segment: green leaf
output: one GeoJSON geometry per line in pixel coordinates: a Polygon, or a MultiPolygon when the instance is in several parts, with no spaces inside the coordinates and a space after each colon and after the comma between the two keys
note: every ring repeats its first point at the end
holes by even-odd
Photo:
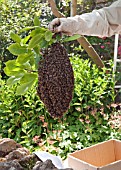
{"type": "Polygon", "coordinates": [[[26,84],[21,85],[17,87],[16,94],[18,95],[22,95],[26,93],[29,89],[30,87],[30,83],[26,83],[26,84]]]}
{"type": "Polygon", "coordinates": [[[64,39],[64,42],[72,41],[77,39],[81,37],[81,35],[75,35],[64,39]]]}
{"type": "Polygon", "coordinates": [[[43,48],[48,46],[48,42],[44,39],[43,38],[40,42],[40,48],[43,48]]]}
{"type": "Polygon", "coordinates": [[[48,30],[48,31],[45,32],[45,39],[46,41],[50,41],[52,38],[52,32],[48,30]]]}
{"type": "Polygon", "coordinates": [[[37,78],[37,74],[33,73],[28,73],[24,74],[24,75],[20,81],[20,84],[29,83],[27,82],[35,81],[37,78]]]}
{"type": "Polygon", "coordinates": [[[19,67],[22,66],[20,64],[15,61],[17,60],[10,60],[5,63],[6,64],[6,68],[5,66],[4,71],[6,74],[6,75],[10,76],[14,74],[14,72],[17,72],[23,70],[19,67]]]}
{"type": "Polygon", "coordinates": [[[10,60],[5,63],[6,65],[6,67],[4,69],[5,74],[9,76],[15,76],[19,74],[20,76],[20,73],[24,73],[25,71],[23,69],[21,64],[16,62],[16,60],[10,60]]]}
{"type": "Polygon", "coordinates": [[[18,95],[22,95],[26,93],[32,86],[34,83],[34,81],[32,81],[27,83],[21,84],[21,85],[17,87],[16,94],[18,95]]]}
{"type": "Polygon", "coordinates": [[[28,48],[33,48],[38,44],[39,44],[42,38],[42,34],[41,33],[37,35],[36,35],[30,40],[28,48]]]}
{"type": "Polygon", "coordinates": [[[34,27],[36,26],[29,26],[31,27],[26,27],[20,30],[20,32],[23,32],[28,31],[36,28],[34,27]]]}
{"type": "Polygon", "coordinates": [[[29,35],[27,36],[23,39],[22,38],[22,43],[25,44],[27,43],[31,36],[29,35]]]}
{"type": "Polygon", "coordinates": [[[40,28],[36,28],[36,29],[31,31],[30,36],[32,37],[40,33],[42,33],[44,35],[47,30],[48,29],[41,27],[43,28],[38,27],[40,28]]]}
{"type": "Polygon", "coordinates": [[[31,66],[29,62],[27,60],[27,62],[21,65],[20,68],[24,69],[31,70],[31,66]]]}
{"type": "Polygon", "coordinates": [[[28,50],[25,46],[21,46],[17,43],[15,43],[11,45],[8,47],[8,50],[14,55],[19,55],[24,54],[28,52],[28,50]]]}
{"type": "Polygon", "coordinates": [[[26,54],[20,55],[17,57],[16,62],[20,63],[21,64],[25,63],[30,60],[30,59],[33,55],[33,53],[29,53],[31,54],[26,54]]]}
{"type": "Polygon", "coordinates": [[[35,66],[38,71],[38,64],[40,60],[41,56],[41,55],[36,54],[35,57],[35,66]]]}
{"type": "Polygon", "coordinates": [[[62,37],[62,33],[55,33],[53,36],[54,39],[55,37],[55,40],[60,41],[62,37]]]}
{"type": "Polygon", "coordinates": [[[35,46],[34,49],[35,53],[40,54],[40,49],[39,45],[35,46]]]}
{"type": "Polygon", "coordinates": [[[10,60],[5,63],[6,67],[10,69],[10,70],[14,70],[12,69],[15,68],[21,65],[17,63],[16,60],[10,60]]]}
{"type": "Polygon", "coordinates": [[[37,16],[35,16],[34,19],[34,25],[36,26],[40,26],[40,22],[37,16]]]}
{"type": "Polygon", "coordinates": [[[20,82],[20,80],[22,76],[20,77],[12,76],[8,79],[7,80],[7,85],[13,85],[17,83],[19,80],[20,82]]]}
{"type": "Polygon", "coordinates": [[[7,76],[18,76],[20,74],[24,74],[26,72],[24,70],[18,67],[16,70],[12,70],[7,67],[6,68],[5,66],[4,71],[7,76]]]}
{"type": "Polygon", "coordinates": [[[21,41],[20,35],[19,37],[17,34],[16,34],[12,32],[10,32],[10,36],[12,39],[13,40],[18,43],[22,42],[21,41]]]}
{"type": "Polygon", "coordinates": [[[39,34],[40,33],[41,33],[39,29],[35,29],[37,30],[32,30],[30,34],[31,37],[35,37],[34,36],[39,34]]]}
{"type": "Polygon", "coordinates": [[[35,66],[35,59],[33,55],[32,57],[31,55],[30,60],[29,62],[31,66],[35,66]]]}

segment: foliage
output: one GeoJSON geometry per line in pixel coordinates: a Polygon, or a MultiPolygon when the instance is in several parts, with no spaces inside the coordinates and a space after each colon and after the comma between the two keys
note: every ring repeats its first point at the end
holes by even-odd
{"type": "MultiPolygon", "coordinates": [[[[15,58],[7,49],[7,48],[13,41],[10,36],[10,32],[12,31],[18,34],[20,29],[24,28],[27,26],[32,26],[33,18],[34,20],[35,15],[39,17],[39,20],[41,20],[41,24],[45,26],[46,25],[47,27],[47,21],[52,20],[52,16],[49,14],[51,14],[50,7],[48,7],[48,4],[43,2],[40,0],[30,0],[26,1],[22,0],[18,0],[14,1],[10,0],[3,0],[1,1],[0,2],[0,43],[0,54],[2,62],[2,68],[3,70],[4,64],[4,62],[15,58]]],[[[22,34],[23,38],[26,34],[26,32],[25,32],[22,34]]],[[[3,77],[5,76],[2,70],[2,75],[3,77]]]]}
{"type": "Polygon", "coordinates": [[[44,132],[41,126],[42,124],[41,120],[39,119],[39,115],[43,113],[45,111],[44,108],[43,104],[37,100],[35,89],[31,90],[31,93],[26,94],[24,97],[20,96],[19,97],[15,95],[16,87],[17,86],[9,87],[7,86],[3,80],[0,80],[1,87],[0,90],[0,133],[2,136],[3,137],[7,137],[15,139],[18,143],[19,142],[23,141],[24,144],[25,142],[27,146],[31,145],[32,141],[32,137],[38,134],[39,135],[44,132]]]}
{"type": "MultiPolygon", "coordinates": [[[[33,21],[34,25],[35,26],[27,27],[23,28],[20,32],[27,32],[26,36],[22,38],[17,34],[13,33],[15,32],[10,32],[10,36],[13,41],[16,43],[12,43],[8,48],[8,50],[14,55],[18,57],[14,60],[10,60],[5,63],[6,67],[4,69],[5,74],[10,77],[7,81],[7,85],[13,85],[17,83],[18,83],[18,85],[16,91],[17,95],[22,95],[26,93],[32,86],[37,80],[38,76],[37,72],[38,70],[38,63],[42,58],[42,50],[46,49],[49,46],[57,41],[62,41],[61,35],[57,34],[57,35],[53,33],[48,29],[44,27],[40,27],[40,22],[37,16],[35,16],[33,21]]],[[[63,41],[65,42],[72,41],[80,37],[80,35],[74,35],[71,37],[66,37],[63,41]]]]}
{"type": "MultiPolygon", "coordinates": [[[[100,70],[88,60],[84,60],[77,56],[72,55],[70,58],[73,66],[75,78],[75,85],[74,96],[69,109],[67,113],[60,120],[51,118],[36,94],[36,84],[32,87],[31,91],[28,91],[24,96],[20,96],[16,95],[16,90],[17,86],[15,84],[11,87],[6,85],[5,82],[1,79],[0,100],[0,133],[2,137],[9,137],[14,139],[18,142],[21,143],[33,151],[36,150],[45,150],[51,152],[49,153],[58,154],[64,159],[65,159],[68,153],[73,151],[108,139],[114,137],[120,138],[120,134],[117,131],[116,136],[114,132],[117,130],[110,128],[112,127],[111,121],[109,124],[109,120],[111,119],[110,104],[113,100],[113,93],[114,84],[110,74],[105,74],[106,69],[100,70]]],[[[110,73],[112,72],[109,70],[110,73]]]]}
{"type": "MultiPolygon", "coordinates": [[[[100,70],[87,59],[88,58],[83,49],[74,42],[67,44],[67,42],[64,44],[67,48],[69,52],[74,71],[75,79],[75,88],[72,102],[68,111],[61,120],[51,118],[47,112],[43,104],[39,99],[36,93],[37,77],[37,64],[41,57],[39,48],[42,48],[54,42],[53,35],[47,28],[47,24],[52,18],[50,10],[46,3],[44,3],[40,0],[29,0],[27,1],[19,0],[14,1],[10,0],[0,0],[0,16],[1,14],[0,23],[0,50],[1,48],[0,55],[2,58],[2,65],[5,61],[10,60],[6,63],[5,72],[10,78],[6,81],[0,79],[0,133],[1,137],[8,137],[14,139],[18,142],[27,147],[32,151],[36,150],[36,149],[49,151],[51,153],[60,155],[64,160],[68,153],[111,138],[121,139],[120,130],[120,111],[117,112],[115,108],[112,109],[111,104],[114,100],[114,83],[112,75],[112,64],[109,63],[107,69],[100,70]],[[16,92],[24,96],[16,95],[16,92]],[[108,75],[106,73],[108,67],[108,75]],[[71,43],[72,48],[69,47],[71,43]]],[[[109,39],[103,39],[95,37],[88,37],[89,41],[99,50],[101,55],[106,51],[106,56],[109,55],[109,39]]],[[[61,8],[62,12],[66,6],[61,8]]]]}
{"type": "MultiPolygon", "coordinates": [[[[1,70],[2,76],[3,78],[7,76],[4,75],[3,69],[5,65],[3,63],[11,59],[15,59],[17,57],[16,56],[10,53],[7,48],[13,41],[11,38],[11,31],[15,33],[15,34],[19,34],[20,33],[19,31],[24,28],[28,26],[32,26],[33,24],[33,20],[35,16],[39,16],[38,17],[41,22],[41,26],[47,27],[48,23],[52,20],[53,16],[51,12],[51,10],[46,1],[38,0],[33,1],[33,0],[24,1],[22,0],[18,0],[14,1],[10,0],[1,0],[0,3],[0,16],[1,14],[0,21],[1,21],[0,24],[0,48],[1,64],[1,70]]],[[[69,5],[70,1],[64,1],[66,2],[65,4],[63,0],[62,2],[56,1],[56,3],[60,11],[63,12],[65,11],[67,13],[64,15],[68,16],[70,14],[69,10],[69,5]]],[[[93,43],[96,39],[99,40],[95,43],[98,45],[99,44],[96,49],[100,55],[100,50],[98,50],[100,45],[100,43],[103,43],[102,40],[96,37],[94,38],[95,37],[91,38],[90,37],[91,41],[90,41],[93,45],[92,40],[94,39],[93,43]]],[[[88,56],[85,52],[84,50],[80,52],[80,50],[78,53],[81,53],[83,58],[88,58],[88,56]]],[[[21,38],[25,37],[27,34],[27,32],[25,31],[21,34],[21,38]]],[[[65,45],[71,50],[72,50],[72,48],[70,49],[70,44],[65,45]]],[[[75,42],[74,41],[75,46],[78,46],[79,45],[75,42]]],[[[106,49],[102,49],[101,56],[104,50],[106,51],[106,49]]],[[[105,55],[107,59],[107,53],[107,52],[105,52],[105,55]]],[[[79,7],[79,11],[81,11],[80,8],[82,7],[78,6],[79,7]]],[[[111,54],[108,54],[109,57],[110,55],[111,54]]],[[[77,49],[76,52],[77,53],[77,49]]],[[[109,49],[108,52],[109,53],[109,49]]]]}
{"type": "Polygon", "coordinates": [[[114,84],[115,84],[113,80],[112,71],[111,69],[103,68],[102,71],[97,68],[95,64],[90,64],[92,63],[88,61],[90,60],[82,60],[78,57],[77,56],[72,58],[72,62],[74,70],[75,76],[75,81],[76,85],[75,87],[76,95],[78,95],[74,98],[78,97],[79,100],[76,100],[79,102],[76,102],[79,107],[85,108],[94,107],[94,108],[100,106],[104,105],[105,106],[112,102],[114,99],[114,84]],[[105,73],[108,71],[108,74],[105,73]]]}

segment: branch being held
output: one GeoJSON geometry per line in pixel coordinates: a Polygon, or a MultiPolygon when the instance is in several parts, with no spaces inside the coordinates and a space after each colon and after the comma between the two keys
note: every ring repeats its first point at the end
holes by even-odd
{"type": "Polygon", "coordinates": [[[56,16],[57,18],[66,17],[61,13],[59,12],[55,2],[54,0],[48,0],[48,4],[49,3],[54,16],[56,16]]]}
{"type": "MultiPolygon", "coordinates": [[[[80,44],[85,50],[92,59],[96,65],[100,68],[103,68],[104,66],[104,65],[101,59],[95,50],[92,46],[84,36],[81,36],[78,40],[78,41],[80,44]]],[[[56,4],[54,0],[48,0],[49,3],[54,16],[56,16],[58,18],[65,17],[63,14],[58,11],[56,4]]],[[[75,1],[75,2],[73,2],[74,0],[70,1],[74,4],[71,5],[74,7],[76,7],[75,3],[76,1],[76,0],[75,1]]],[[[73,14],[76,15],[76,11],[74,8],[73,14]]]]}

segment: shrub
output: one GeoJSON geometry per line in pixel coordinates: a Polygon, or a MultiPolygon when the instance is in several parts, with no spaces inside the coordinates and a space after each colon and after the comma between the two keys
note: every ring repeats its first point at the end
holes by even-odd
{"type": "Polygon", "coordinates": [[[107,71],[107,68],[103,68],[102,70],[99,70],[95,64],[90,64],[92,63],[88,61],[90,60],[84,60],[79,57],[75,56],[77,57],[72,57],[72,62],[74,70],[75,76],[75,93],[78,99],[79,104],[84,110],[84,108],[95,107],[93,108],[97,107],[109,105],[114,99],[114,82],[112,74],[112,68],[111,64],[110,67],[107,71]],[[106,73],[108,70],[108,74],[106,73]]]}
{"type": "Polygon", "coordinates": [[[113,93],[114,84],[111,75],[105,73],[106,69],[100,70],[88,60],[84,60],[79,58],[79,56],[71,56],[70,59],[72,63],[74,71],[75,79],[75,87],[73,99],[71,103],[70,108],[67,112],[62,119],[52,119],[45,109],[43,104],[39,99],[36,93],[36,85],[28,92],[23,96],[16,96],[16,85],[8,87],[3,80],[0,80],[1,85],[0,92],[0,133],[2,137],[9,137],[14,139],[30,149],[33,150],[39,149],[48,151],[54,154],[59,154],[62,158],[66,157],[68,153],[74,151],[75,149],[79,149],[107,139],[111,136],[112,130],[108,121],[110,118],[111,113],[109,109],[110,109],[110,104],[113,100],[114,92],[113,93]]]}
{"type": "MultiPolygon", "coordinates": [[[[15,1],[9,0],[2,0],[4,1],[0,1],[0,42],[0,54],[2,63],[2,76],[5,77],[3,70],[4,66],[4,62],[8,61],[8,60],[16,58],[7,50],[7,47],[13,42],[10,37],[10,31],[12,31],[16,33],[19,33],[20,29],[24,28],[27,26],[32,26],[33,18],[36,16],[34,15],[39,16],[39,18],[41,21],[43,25],[47,25],[47,21],[51,20],[52,18],[52,16],[50,14],[50,7],[48,7],[48,4],[43,2],[40,0],[30,0],[26,1],[20,0],[15,1]]],[[[27,34],[25,33],[21,35],[24,36],[27,34]]]]}
{"type": "Polygon", "coordinates": [[[15,92],[16,90],[16,86],[10,87],[7,86],[3,80],[0,80],[1,87],[0,90],[0,133],[2,137],[6,137],[14,139],[18,142],[24,141],[23,142],[26,146],[31,145],[32,141],[32,138],[36,135],[40,135],[42,134],[44,130],[42,127],[42,122],[39,118],[39,116],[45,112],[45,110],[43,105],[39,100],[38,102],[38,98],[36,94],[36,88],[31,90],[31,94],[29,91],[25,96],[16,96],[15,92]]]}
{"type": "Polygon", "coordinates": [[[65,158],[68,152],[71,152],[75,150],[80,149],[105,140],[108,139],[111,134],[112,130],[109,124],[108,123],[108,119],[109,121],[111,115],[110,106],[111,102],[113,102],[114,98],[114,85],[113,81],[112,74],[106,74],[106,70],[105,69],[101,71],[96,66],[91,64],[92,63],[88,61],[90,60],[85,60],[81,59],[77,56],[73,56],[71,59],[72,64],[73,64],[75,79],[75,86],[74,95],[70,108],[68,112],[64,117],[61,123],[59,124],[54,124],[53,127],[54,129],[52,134],[48,136],[48,141],[50,141],[54,140],[54,146],[58,147],[57,151],[60,153],[61,157],[65,158]]]}
{"type": "MultiPolygon", "coordinates": [[[[108,70],[109,74],[106,74],[107,68],[100,70],[93,64],[89,60],[85,59],[81,59],[80,57],[85,57],[82,52],[78,52],[81,56],[76,55],[78,50],[78,46],[77,45],[74,55],[70,53],[70,59],[72,63],[74,71],[75,79],[75,87],[72,101],[70,107],[68,111],[61,120],[56,119],[52,119],[46,110],[43,104],[39,99],[36,93],[36,80],[34,85],[24,96],[18,95],[17,97],[16,92],[19,85],[7,86],[5,80],[0,80],[1,87],[0,88],[0,133],[2,137],[7,137],[15,139],[17,142],[21,143],[25,146],[29,147],[29,149],[35,150],[38,146],[41,147],[41,150],[46,150],[52,153],[59,154],[62,158],[66,157],[68,152],[72,152],[73,150],[82,148],[98,142],[103,141],[112,137],[120,138],[120,134],[111,128],[111,124],[107,121],[111,118],[110,104],[114,101],[114,84],[112,74],[112,64],[108,66],[108,70]]],[[[28,26],[32,26],[33,19],[36,13],[37,16],[41,16],[41,25],[46,25],[46,16],[48,22],[49,20],[48,15],[44,14],[48,14],[49,8],[44,9],[42,6],[41,1],[26,1],[28,2],[22,1],[6,1],[0,4],[1,12],[0,10],[1,17],[2,15],[1,22],[3,24],[1,28],[1,53],[3,63],[7,60],[14,58],[9,52],[6,48],[13,42],[10,38],[10,31],[14,30],[17,34],[21,28],[28,26]],[[47,9],[46,13],[45,9],[47,9]]],[[[20,60],[22,63],[18,64],[21,68],[28,71],[28,65],[24,65],[24,62],[20,60]]],[[[8,62],[10,74],[12,72],[11,65],[16,60],[8,62]]],[[[100,43],[99,39],[94,38],[89,41],[93,41],[93,43],[100,43]]],[[[22,32],[21,38],[26,38],[28,32],[22,32]]],[[[29,61],[30,65],[33,62],[29,61]]],[[[34,49],[36,53],[37,49],[34,49]]]]}

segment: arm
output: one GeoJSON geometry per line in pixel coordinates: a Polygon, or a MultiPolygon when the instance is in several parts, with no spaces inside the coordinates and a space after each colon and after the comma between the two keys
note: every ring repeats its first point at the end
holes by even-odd
{"type": "Polygon", "coordinates": [[[104,37],[104,36],[108,37],[113,35],[116,33],[121,34],[121,0],[117,0],[119,1],[114,2],[111,6],[102,8],[102,9],[92,11],[91,13],[87,13],[73,17],[63,18],[58,19],[58,18],[53,20],[50,25],[50,30],[54,29],[55,32],[63,32],[69,35],[75,34],[88,35],[96,36],[100,36],[104,37]],[[59,26],[54,28],[54,24],[55,25],[61,24],[59,26]],[[53,23],[57,22],[56,23],[56,24],[53,23]]]}

